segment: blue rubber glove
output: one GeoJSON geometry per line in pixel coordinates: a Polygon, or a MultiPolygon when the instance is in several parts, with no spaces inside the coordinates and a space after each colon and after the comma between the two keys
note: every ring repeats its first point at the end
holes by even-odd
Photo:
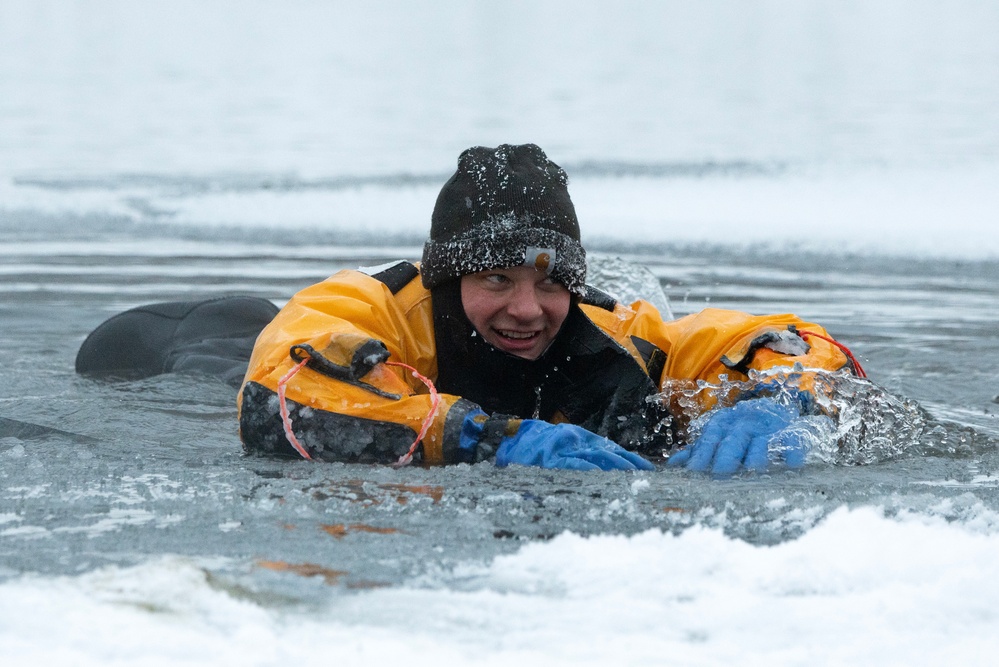
{"type": "Polygon", "coordinates": [[[741,468],[758,471],[766,470],[772,456],[783,460],[790,469],[804,466],[811,431],[796,405],[792,407],[778,403],[771,398],[764,397],[740,401],[733,406],[717,409],[707,422],[697,440],[691,445],[670,456],[666,464],[675,467],[682,466],[695,471],[709,471],[718,475],[733,474],[741,468]]]}
{"type": "Polygon", "coordinates": [[[496,466],[502,467],[512,464],[550,468],[585,470],[654,470],[654,466],[636,453],[626,450],[610,440],[597,435],[578,426],[566,423],[552,424],[539,420],[524,420],[515,435],[504,438],[496,454],[496,466]]]}
{"type": "Polygon", "coordinates": [[[495,446],[495,465],[502,467],[512,464],[550,468],[585,470],[653,470],[654,466],[639,455],[624,449],[615,443],[582,428],[568,423],[553,424],[540,420],[512,420],[494,417],[491,421],[483,411],[476,410],[467,415],[463,421],[459,447],[468,463],[482,460],[491,454],[495,446]],[[497,424],[500,428],[499,435],[495,435],[497,424]],[[487,421],[495,423],[493,427],[487,426],[487,421]]]}

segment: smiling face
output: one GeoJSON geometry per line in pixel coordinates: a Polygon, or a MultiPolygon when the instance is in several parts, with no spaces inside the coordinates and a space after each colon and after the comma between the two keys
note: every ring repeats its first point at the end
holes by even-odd
{"type": "Polygon", "coordinates": [[[465,313],[478,333],[493,347],[519,357],[532,360],[539,358],[554,339],[567,316],[572,298],[567,288],[533,267],[519,266],[511,268],[489,270],[463,276],[461,280],[461,297],[465,313]]]}

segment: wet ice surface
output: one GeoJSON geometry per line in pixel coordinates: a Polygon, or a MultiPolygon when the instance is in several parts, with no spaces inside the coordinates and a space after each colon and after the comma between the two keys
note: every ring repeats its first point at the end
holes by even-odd
{"type": "Polygon", "coordinates": [[[240,452],[231,387],[204,377],[169,375],[139,381],[107,382],[75,376],[74,353],[88,331],[115,312],[144,303],[225,293],[253,294],[278,301],[341,267],[376,264],[398,257],[418,257],[419,246],[337,246],[330,238],[309,247],[275,243],[235,231],[225,240],[193,230],[151,243],[145,227],[114,224],[84,240],[53,241],[41,221],[4,248],[1,354],[6,372],[0,395],[0,417],[58,429],[47,435],[5,427],[0,443],[0,550],[6,579],[23,573],[76,574],[106,565],[132,565],[166,553],[197,557],[219,586],[268,605],[321,599],[331,585],[346,592],[405,583],[463,586],[457,565],[486,561],[563,533],[633,535],[651,528],[677,532],[696,525],[716,528],[754,544],[775,544],[799,537],[839,507],[875,506],[891,515],[917,513],[979,523],[999,512],[999,466],[994,379],[999,362],[996,335],[997,264],[817,257],[672,247],[643,252],[623,247],[595,247],[595,254],[641,261],[658,277],[678,317],[708,305],[758,312],[793,312],[823,324],[859,356],[870,376],[890,392],[877,394],[882,418],[918,414],[918,435],[895,434],[888,420],[878,434],[904,444],[885,448],[866,466],[811,461],[802,472],[783,471],[718,480],[678,471],[591,474],[520,468],[498,470],[487,464],[430,469],[328,464],[246,458],[240,452]]]}

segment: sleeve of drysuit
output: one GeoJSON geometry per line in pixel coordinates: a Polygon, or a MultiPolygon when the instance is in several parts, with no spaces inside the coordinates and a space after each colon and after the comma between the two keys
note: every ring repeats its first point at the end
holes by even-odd
{"type": "Polygon", "coordinates": [[[618,305],[613,312],[591,309],[586,312],[599,325],[646,365],[647,370],[665,392],[692,387],[700,380],[717,385],[725,375],[729,380],[748,380],[750,370],[759,371],[798,364],[806,370],[801,374],[802,388],[810,388],[809,371],[850,368],[850,359],[833,343],[823,339],[829,336],[824,328],[790,314],[756,316],[733,310],[708,309],[671,321],[664,321],[654,307],[642,300],[627,307],[618,305]]]}
{"type": "Polygon", "coordinates": [[[849,360],[839,347],[828,340],[829,336],[825,329],[817,324],[805,321],[792,314],[782,314],[757,316],[737,311],[706,309],[700,312],[661,325],[671,346],[664,376],[684,380],[704,380],[715,384],[723,374],[734,380],[747,379],[750,370],[763,370],[800,364],[805,369],[833,371],[849,366],[849,360]]]}
{"type": "MultiPolygon", "coordinates": [[[[382,282],[356,271],[343,271],[295,295],[258,337],[238,400],[240,411],[240,436],[248,452],[298,456],[285,432],[286,423],[312,458],[353,462],[393,462],[408,451],[433,409],[429,387],[409,370],[386,362],[403,362],[428,378],[437,375],[430,308],[404,307],[382,282]],[[287,419],[282,418],[277,384],[305,357],[310,360],[285,384],[287,419]]],[[[463,418],[478,406],[453,395],[443,395],[419,450],[424,463],[450,463],[458,446],[463,418]]]]}

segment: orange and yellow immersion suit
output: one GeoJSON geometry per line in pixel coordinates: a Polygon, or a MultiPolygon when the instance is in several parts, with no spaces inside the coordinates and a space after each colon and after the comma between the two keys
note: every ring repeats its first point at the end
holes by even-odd
{"type": "MultiPolygon", "coordinates": [[[[247,452],[297,456],[285,433],[277,393],[278,383],[301,359],[309,362],[286,383],[286,403],[294,434],[313,459],[351,462],[394,462],[409,449],[431,411],[431,395],[425,383],[403,368],[382,363],[389,360],[405,363],[434,382],[438,376],[438,359],[448,351],[436,349],[431,295],[418,278],[418,266],[403,261],[373,275],[347,269],[296,294],[258,337],[238,399],[241,437],[247,452]]],[[[598,347],[603,358],[614,357],[614,363],[586,367],[564,386],[575,387],[582,398],[556,403],[539,417],[553,422],[571,421],[648,455],[660,441],[635,436],[635,429],[650,431],[652,422],[630,417],[642,412],[644,400],[669,386],[702,380],[716,384],[723,375],[734,380],[748,379],[748,371],[801,364],[804,368],[834,370],[849,366],[849,359],[833,344],[815,336],[806,343],[797,335],[802,330],[826,336],[824,328],[789,315],[754,316],[736,311],[709,309],[672,321],[664,321],[655,308],[642,300],[626,306],[593,289],[575,311],[585,342],[574,342],[581,358],[598,347]],[[587,389],[601,384],[613,387],[600,396],[587,389]],[[630,384],[631,390],[623,392],[617,387],[630,384]]],[[[463,419],[480,407],[464,397],[442,391],[440,404],[416,454],[426,465],[458,462],[458,443],[463,419]]],[[[657,408],[668,411],[659,399],[657,408]]]]}

